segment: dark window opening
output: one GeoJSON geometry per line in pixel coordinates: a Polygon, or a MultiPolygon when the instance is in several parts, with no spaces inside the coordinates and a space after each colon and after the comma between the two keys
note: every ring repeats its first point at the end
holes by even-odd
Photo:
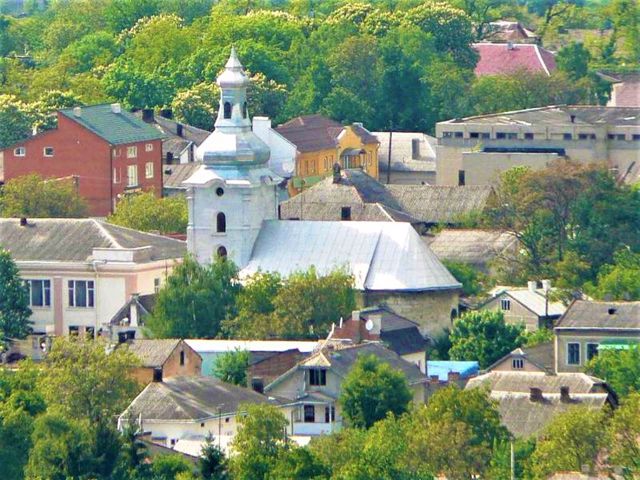
{"type": "Polygon", "coordinates": [[[333,406],[329,407],[325,407],[325,423],[330,423],[334,421],[335,421],[335,408],[336,407],[333,406]]]}
{"type": "Polygon", "coordinates": [[[218,233],[222,233],[226,232],[226,217],[224,213],[221,212],[217,214],[216,221],[216,226],[217,226],[216,230],[218,233]]]}
{"type": "Polygon", "coordinates": [[[580,365],[580,343],[568,343],[568,354],[567,363],[570,365],[580,365]]]}
{"type": "Polygon", "coordinates": [[[533,140],[534,138],[534,134],[532,133],[525,133],[524,136],[525,139],[528,140],[533,140]]]}
{"type": "Polygon", "coordinates": [[[454,135],[455,138],[463,138],[463,132],[455,132],[454,135]]]}
{"type": "Polygon", "coordinates": [[[223,196],[224,192],[224,189],[220,187],[219,186],[216,190],[216,195],[219,196],[223,196]]]}
{"type": "Polygon", "coordinates": [[[224,118],[226,119],[230,119],[231,117],[231,103],[227,102],[225,102],[224,105],[224,118]]]}
{"type": "Polygon", "coordinates": [[[470,132],[470,138],[475,139],[479,138],[479,132],[470,132]]]}
{"type": "Polygon", "coordinates": [[[304,422],[307,423],[314,423],[315,421],[315,409],[314,405],[304,405],[304,422]]]}
{"type": "Polygon", "coordinates": [[[590,343],[588,344],[587,345],[587,361],[591,360],[593,358],[598,355],[598,348],[599,344],[595,343],[590,343]]]}
{"type": "Polygon", "coordinates": [[[222,258],[226,258],[227,256],[227,250],[224,246],[220,246],[217,250],[217,255],[222,258]]]}
{"type": "Polygon", "coordinates": [[[458,185],[460,186],[464,186],[466,182],[465,175],[465,171],[463,170],[459,170],[458,173],[458,185]]]}
{"type": "Polygon", "coordinates": [[[183,366],[185,365],[185,353],[186,352],[182,351],[180,353],[180,365],[183,366]]]}
{"type": "Polygon", "coordinates": [[[247,102],[244,102],[243,107],[243,118],[247,118],[248,116],[248,111],[247,102]]]}
{"type": "Polygon", "coordinates": [[[572,134],[570,133],[564,133],[563,136],[563,140],[572,140],[572,134]]]}
{"type": "Polygon", "coordinates": [[[341,220],[346,221],[350,221],[351,219],[351,207],[342,207],[341,210],[341,220]]]}
{"type": "Polygon", "coordinates": [[[322,386],[326,385],[326,369],[319,369],[315,368],[309,370],[309,382],[311,386],[322,386]]]}

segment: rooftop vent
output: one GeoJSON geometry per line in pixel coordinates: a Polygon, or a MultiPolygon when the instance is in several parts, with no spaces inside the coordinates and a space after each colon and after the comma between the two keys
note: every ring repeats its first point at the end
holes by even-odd
{"type": "Polygon", "coordinates": [[[73,110],[73,115],[78,118],[82,116],[82,108],[80,107],[74,107],[73,110]]]}
{"type": "Polygon", "coordinates": [[[608,309],[608,314],[611,315],[615,314],[617,310],[615,310],[617,309],[612,307],[608,309]]]}
{"type": "Polygon", "coordinates": [[[21,217],[20,220],[20,226],[24,227],[27,226],[28,222],[27,218],[25,217],[21,217]]]}
{"type": "Polygon", "coordinates": [[[542,391],[540,388],[534,387],[530,387],[530,401],[535,402],[540,402],[543,400],[542,391]]]}
{"type": "Polygon", "coordinates": [[[121,107],[120,103],[114,103],[112,104],[111,105],[111,109],[112,113],[116,114],[120,114],[121,112],[121,107]]]}
{"type": "Polygon", "coordinates": [[[571,403],[570,390],[568,386],[561,386],[560,389],[560,396],[561,402],[566,403],[571,403]]]}

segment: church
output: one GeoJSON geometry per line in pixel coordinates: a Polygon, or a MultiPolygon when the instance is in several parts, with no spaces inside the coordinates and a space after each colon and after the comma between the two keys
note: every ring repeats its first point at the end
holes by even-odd
{"type": "Polygon", "coordinates": [[[450,325],[457,312],[461,286],[408,223],[334,221],[330,222],[278,220],[278,184],[283,180],[269,169],[270,148],[253,133],[248,112],[247,91],[250,82],[233,48],[230,57],[216,81],[221,91],[219,108],[214,131],[196,150],[196,159],[204,163],[185,181],[189,213],[187,236],[188,251],[201,263],[209,263],[216,255],[228,257],[238,266],[242,278],[259,271],[277,272],[284,276],[314,266],[321,275],[340,267],[353,274],[362,307],[385,304],[401,315],[418,323],[424,335],[437,335],[450,325]]]}

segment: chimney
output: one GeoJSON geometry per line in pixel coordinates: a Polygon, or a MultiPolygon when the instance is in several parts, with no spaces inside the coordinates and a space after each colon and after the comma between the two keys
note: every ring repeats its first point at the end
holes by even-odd
{"type": "Polygon", "coordinates": [[[153,382],[162,382],[163,380],[163,372],[162,367],[155,367],[153,370],[153,382]]]}
{"type": "Polygon", "coordinates": [[[528,289],[530,292],[535,293],[537,288],[537,282],[535,281],[528,281],[527,283],[528,289]]]}
{"type": "Polygon", "coordinates": [[[452,383],[453,382],[458,382],[460,379],[460,373],[458,372],[449,371],[448,374],[448,382],[452,383]]]}
{"type": "Polygon", "coordinates": [[[112,104],[111,105],[111,109],[112,113],[116,114],[120,114],[121,112],[121,107],[120,103],[114,103],[112,104]]]}
{"type": "Polygon", "coordinates": [[[80,107],[74,107],[73,110],[73,115],[78,118],[80,118],[82,115],[82,108],[80,107]]]}
{"type": "Polygon", "coordinates": [[[142,112],[142,120],[147,123],[153,123],[154,119],[154,114],[153,109],[143,109],[142,112]]]}
{"type": "Polygon", "coordinates": [[[22,227],[26,227],[28,225],[28,221],[26,217],[21,217],[20,220],[20,226],[22,227]]]}
{"type": "Polygon", "coordinates": [[[264,392],[264,382],[262,378],[258,377],[253,377],[251,381],[251,388],[258,393],[263,394],[264,392]]]}
{"type": "Polygon", "coordinates": [[[176,135],[180,137],[183,137],[183,126],[181,123],[177,123],[176,126],[176,135]]]}
{"type": "Polygon", "coordinates": [[[551,280],[545,279],[543,280],[542,281],[542,288],[545,293],[546,293],[550,292],[551,288],[551,280]]]}
{"type": "Polygon", "coordinates": [[[364,128],[362,122],[353,122],[352,125],[356,127],[359,127],[364,128]]]}
{"type": "Polygon", "coordinates": [[[420,139],[418,138],[413,138],[412,141],[412,160],[416,160],[420,158],[420,139]]]}
{"type": "Polygon", "coordinates": [[[514,50],[515,47],[514,46],[513,42],[509,41],[507,44],[507,49],[510,50],[514,50]]]}
{"type": "Polygon", "coordinates": [[[572,114],[571,116],[570,114],[570,119],[571,123],[575,123],[575,120],[576,116],[572,114]]]}
{"type": "Polygon", "coordinates": [[[439,376],[437,375],[430,375],[429,378],[429,383],[432,384],[439,384],[439,376]]]}
{"type": "Polygon", "coordinates": [[[359,322],[360,320],[360,311],[358,310],[353,310],[352,312],[352,316],[351,320],[355,322],[359,322]]]}
{"type": "Polygon", "coordinates": [[[535,402],[540,402],[543,400],[542,391],[540,388],[534,387],[530,387],[530,401],[535,402]]]}
{"type": "Polygon", "coordinates": [[[562,403],[570,403],[571,401],[570,392],[570,388],[567,386],[561,386],[560,389],[560,398],[562,403]]]}
{"type": "Polygon", "coordinates": [[[335,163],[333,166],[333,183],[335,184],[340,183],[341,177],[341,167],[339,163],[335,163]]]}

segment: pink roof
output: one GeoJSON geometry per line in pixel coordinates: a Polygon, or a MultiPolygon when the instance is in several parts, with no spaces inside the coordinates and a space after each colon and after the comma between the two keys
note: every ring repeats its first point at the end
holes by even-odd
{"type": "Polygon", "coordinates": [[[548,75],[555,70],[556,66],[554,54],[551,52],[534,44],[511,44],[511,48],[508,44],[486,43],[477,43],[472,46],[479,52],[479,59],[475,69],[476,76],[491,75],[510,74],[520,70],[528,70],[535,73],[544,73],[548,75]]]}
{"type": "Polygon", "coordinates": [[[640,75],[634,75],[632,74],[621,77],[621,82],[613,85],[612,90],[611,99],[606,106],[629,107],[640,107],[640,75]]]}

